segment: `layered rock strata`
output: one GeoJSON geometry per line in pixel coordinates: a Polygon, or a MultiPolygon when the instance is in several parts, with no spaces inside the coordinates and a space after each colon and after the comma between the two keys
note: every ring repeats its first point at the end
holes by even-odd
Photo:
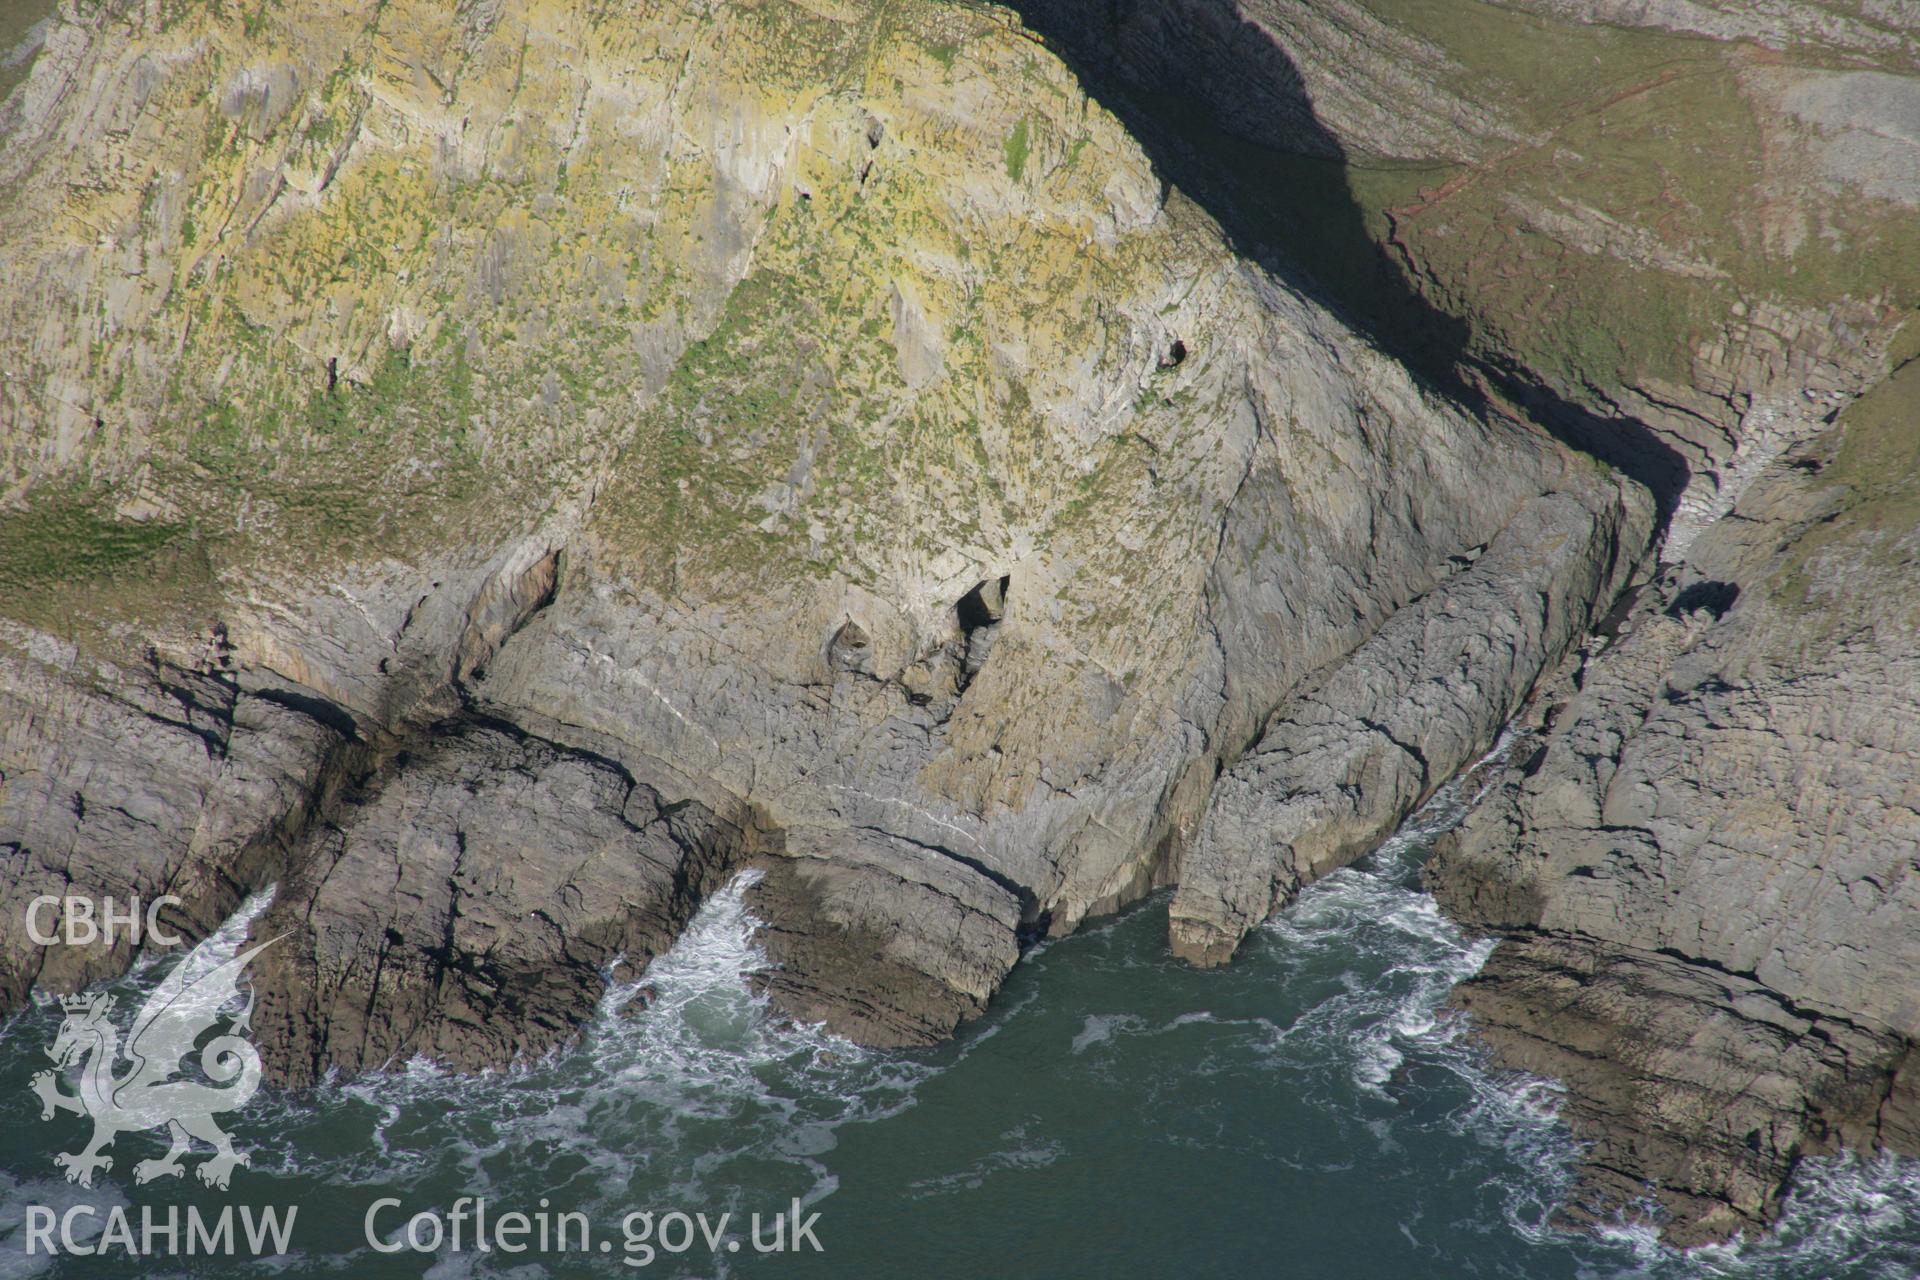
{"type": "Polygon", "coordinates": [[[1061,932],[1182,877],[1223,769],[1319,698],[1396,725],[1413,705],[1448,698],[1453,729],[1355,816],[1329,812],[1316,870],[1355,853],[1490,735],[1644,549],[1647,502],[1514,412],[1463,410],[1279,278],[1246,261],[1049,51],[1004,13],[936,5],[661,7],[614,21],[598,6],[526,0],[458,9],[394,0],[337,10],[290,0],[241,23],[179,7],[64,7],[5,112],[1,460],[16,509],[0,518],[5,615],[0,992],[69,988],[125,967],[131,945],[39,949],[16,930],[23,901],[42,892],[182,897],[185,926],[202,931],[252,889],[280,886],[256,929],[288,934],[262,971],[261,1039],[271,1070],[289,1081],[427,1056],[470,1067],[546,1048],[589,1015],[617,958],[643,965],[722,877],[751,865],[778,1006],[873,1044],[926,1044],[982,1010],[1029,938],[1061,932]],[[1446,638],[1455,666],[1497,660],[1499,674],[1404,670],[1417,630],[1446,638]]]}
{"type": "Polygon", "coordinates": [[[1799,1159],[1847,1147],[1916,1152],[1911,1049],[1919,1027],[1920,816],[1912,766],[1920,685],[1912,578],[1920,364],[1909,364],[1818,439],[1759,477],[1730,517],[1702,535],[1690,559],[1640,595],[1614,638],[1593,643],[1547,702],[1539,744],[1442,845],[1429,873],[1442,904],[1459,919],[1512,937],[1459,993],[1502,1061],[1566,1080],[1574,1131],[1593,1140],[1589,1213],[1650,1193],[1672,1211],[1670,1238],[1695,1243],[1765,1222],[1777,1211],[1799,1159]]]}

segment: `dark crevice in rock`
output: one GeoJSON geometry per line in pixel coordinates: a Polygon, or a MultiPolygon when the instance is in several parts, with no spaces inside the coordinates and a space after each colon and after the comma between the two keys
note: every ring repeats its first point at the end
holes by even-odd
{"type": "Polygon", "coordinates": [[[459,640],[449,681],[453,688],[464,696],[467,683],[483,680],[486,667],[498,653],[501,647],[558,596],[564,552],[556,546],[532,563],[509,575],[504,567],[488,580],[468,606],[466,627],[459,640]]]}
{"type": "Polygon", "coordinates": [[[217,731],[195,724],[188,720],[176,719],[148,711],[142,713],[147,720],[158,725],[191,733],[202,740],[210,758],[220,758],[224,755],[227,743],[225,737],[217,731]]]}
{"type": "Polygon", "coordinates": [[[1679,592],[1667,610],[1668,615],[1678,618],[1698,610],[1704,610],[1717,620],[1724,616],[1733,606],[1741,594],[1740,585],[1729,582],[1707,580],[1692,583],[1679,592]]]}
{"type": "Polygon", "coordinates": [[[1647,589],[1648,583],[1641,582],[1630,585],[1614,600],[1606,613],[1593,628],[1589,635],[1610,642],[1619,635],[1622,628],[1631,616],[1643,591],[1647,589]]]}
{"type": "Polygon", "coordinates": [[[955,605],[956,617],[961,631],[962,645],[956,687],[957,693],[964,693],[985,665],[998,632],[998,626],[1003,617],[1011,581],[1010,574],[978,583],[955,605]]]}
{"type": "Polygon", "coordinates": [[[1016,943],[1023,953],[1049,937],[1053,921],[1053,913],[1049,911],[1039,911],[1028,918],[1024,918],[1016,934],[1016,943]]]}
{"type": "Polygon", "coordinates": [[[455,711],[373,749],[342,751],[334,768],[344,775],[289,848],[277,875],[283,890],[258,929],[297,932],[309,944],[263,960],[261,1028],[278,1050],[269,1056],[269,1072],[286,1083],[305,1084],[329,1069],[363,1070],[423,1052],[459,1067],[485,1066],[560,1043],[590,1014],[604,985],[601,973],[617,951],[645,959],[669,947],[703,900],[755,847],[747,815],[718,815],[688,800],[668,802],[617,759],[537,734],[479,705],[465,689],[455,711]],[[373,885],[369,871],[404,848],[420,868],[422,901],[373,885]],[[336,939],[358,929],[383,938],[371,970],[360,969],[336,939]],[[564,893],[515,906],[520,878],[555,879],[564,893]],[[504,881],[493,875],[504,845],[521,847],[521,869],[504,881]],[[625,856],[610,860],[592,854],[570,871],[583,843],[589,848],[626,846],[625,856]],[[544,820],[513,816],[531,798],[544,820]],[[521,920],[544,919],[547,929],[526,934],[521,920]],[[323,899],[328,933],[312,928],[323,899]],[[519,821],[537,826],[516,837],[519,821]]]}
{"type": "Polygon", "coordinates": [[[301,714],[332,731],[348,742],[363,741],[358,722],[351,712],[335,703],[314,695],[278,686],[264,686],[249,691],[247,695],[301,714]]]}
{"type": "Polygon", "coordinates": [[[212,758],[225,758],[233,729],[233,713],[240,693],[236,682],[226,672],[210,672],[190,679],[182,672],[179,678],[169,679],[167,673],[173,669],[149,655],[155,686],[180,705],[183,717],[175,721],[149,711],[145,713],[150,721],[188,730],[203,739],[212,758]]]}
{"type": "Polygon", "coordinates": [[[997,624],[1003,617],[1007,590],[1010,585],[1010,575],[1004,575],[996,579],[984,580],[966,593],[956,605],[956,616],[963,633],[970,636],[979,629],[997,624]]]}
{"type": "MultiPolygon", "coordinates": [[[[155,660],[129,712],[206,741],[210,754],[231,750],[236,729],[306,743],[309,755],[290,756],[279,805],[203,860],[162,864],[137,890],[179,893],[184,905],[167,923],[188,941],[207,935],[250,893],[275,883],[280,890],[253,932],[292,935],[257,962],[257,1025],[270,1077],[298,1086],[330,1070],[371,1070],[422,1052],[462,1069],[489,1066],[560,1043],[592,1013],[612,956],[625,951],[640,963],[669,946],[710,891],[768,843],[748,810],[717,812],[687,797],[668,800],[608,755],[533,734],[483,701],[475,687],[487,662],[556,594],[559,552],[489,580],[470,603],[441,684],[412,689],[384,723],[308,687],[250,683],[273,673],[188,669],[155,660]]],[[[111,977],[133,960],[125,946],[56,979],[67,987],[111,977]]],[[[42,975],[0,974],[9,1001],[42,975]]],[[[76,818],[97,819],[91,795],[74,799],[76,818]]]]}
{"type": "Polygon", "coordinates": [[[1422,800],[1443,781],[1434,779],[1429,759],[1417,742],[1399,737],[1384,723],[1362,718],[1360,722],[1365,729],[1380,736],[1411,759],[1417,767],[1419,796],[1422,800]]]}
{"type": "Polygon", "coordinates": [[[828,666],[837,671],[864,672],[868,669],[871,652],[871,641],[865,630],[852,620],[848,620],[834,632],[827,646],[828,666]]]}
{"type": "Polygon", "coordinates": [[[930,843],[882,828],[867,826],[858,828],[887,839],[897,841],[956,863],[984,878],[1012,896],[1020,905],[1020,915],[1023,925],[1030,925],[1041,918],[1038,900],[1033,890],[992,867],[980,859],[959,852],[948,846],[930,843]]]}

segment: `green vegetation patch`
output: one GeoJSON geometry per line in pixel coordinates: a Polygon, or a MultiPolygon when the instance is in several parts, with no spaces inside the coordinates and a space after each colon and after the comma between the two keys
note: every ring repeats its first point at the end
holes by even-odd
{"type": "Polygon", "coordinates": [[[36,25],[53,13],[57,6],[54,0],[10,0],[0,7],[0,99],[4,99],[30,72],[40,50],[25,43],[36,25]]]}
{"type": "MultiPolygon", "coordinates": [[[[1833,461],[1820,473],[1817,484],[1845,489],[1837,513],[1809,528],[1790,548],[1770,580],[1775,601],[1798,612],[1809,608],[1817,570],[1814,561],[1827,551],[1866,544],[1868,564],[1907,572],[1912,535],[1920,529],[1920,357],[1910,357],[1893,375],[1848,407],[1839,421],[1843,434],[1833,461]]],[[[1830,626],[1852,625],[1847,609],[1826,610],[1830,626]]]]}
{"type": "Polygon", "coordinates": [[[139,635],[150,635],[154,627],[176,625],[202,615],[217,595],[217,584],[201,529],[192,521],[129,521],[114,515],[116,496],[111,489],[72,485],[47,488],[33,493],[25,507],[0,513],[0,614],[51,634],[61,635],[94,652],[119,624],[132,624],[139,635]]]}
{"type": "Polygon", "coordinates": [[[1012,129],[1003,143],[1003,154],[1007,173],[1010,180],[1017,183],[1021,180],[1030,154],[1031,142],[1031,126],[1028,118],[1023,117],[1012,129]]]}
{"type": "Polygon", "coordinates": [[[11,591],[106,580],[141,568],[189,533],[185,525],[158,521],[130,522],[114,518],[107,493],[76,487],[35,493],[26,509],[0,513],[0,586],[11,591]]]}

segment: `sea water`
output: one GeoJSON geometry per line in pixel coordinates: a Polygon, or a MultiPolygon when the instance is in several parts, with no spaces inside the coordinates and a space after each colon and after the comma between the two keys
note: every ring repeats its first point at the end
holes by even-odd
{"type": "MultiPolygon", "coordinates": [[[[1779,1231],[1768,1239],[1679,1253],[1640,1225],[1572,1235],[1550,1221],[1579,1157],[1550,1082],[1491,1069],[1445,997],[1483,963],[1493,943],[1463,936],[1417,885],[1432,836],[1459,818],[1464,798],[1447,788],[1376,855],[1319,883],[1252,937],[1229,968],[1199,972],[1169,957],[1160,899],[1027,952],[987,1014],[947,1045],[921,1052],[876,1052],[773,1018],[747,981],[763,965],[738,881],[705,904],[682,940],[634,982],[613,986],[580,1043],[538,1061],[474,1078],[421,1063],[296,1094],[267,1090],[221,1120],[251,1161],[223,1192],[188,1177],[135,1186],[131,1166],[163,1149],[157,1133],[121,1135],[112,1173],[89,1190],[64,1182],[51,1157],[83,1145],[90,1126],[70,1113],[45,1122],[29,1085],[63,1017],[58,1002],[39,1002],[6,1023],[0,1051],[0,1276],[574,1277],[615,1275],[874,1278],[1073,1277],[1450,1278],[1777,1277],[1781,1280],[1910,1280],[1920,1273],[1920,1163],[1847,1157],[1806,1163],[1779,1231]],[[284,1255],[186,1255],[163,1237],[138,1257],[140,1211],[218,1214],[235,1206],[297,1208],[284,1255]],[[70,1223],[81,1255],[27,1248],[32,1213],[70,1223]],[[105,1246],[104,1226],[117,1208],[135,1233],[135,1250],[105,1246]],[[513,1212],[527,1221],[510,1253],[490,1231],[513,1212]]],[[[151,964],[108,986],[129,1011],[165,972],[151,964]]],[[[261,898],[205,945],[232,953],[261,898]]]]}

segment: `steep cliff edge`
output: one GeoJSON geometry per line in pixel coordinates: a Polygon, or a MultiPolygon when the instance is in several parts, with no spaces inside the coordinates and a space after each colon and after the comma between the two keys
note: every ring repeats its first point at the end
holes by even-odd
{"type": "Polygon", "coordinates": [[[1595,1143],[1582,1210],[1601,1215],[1652,1188],[1690,1241],[1767,1219],[1798,1157],[1842,1142],[1914,1149],[1911,708],[1912,367],[1879,389],[1920,291],[1910,6],[1512,3],[1018,5],[1020,12],[919,2],[668,4],[617,17],[584,2],[280,4],[236,14],[168,4],[64,4],[16,45],[0,137],[0,1004],[118,972],[129,946],[33,947],[20,909],[38,893],[179,894],[185,928],[205,931],[251,889],[278,883],[257,1027],[274,1073],[292,1082],[427,1055],[472,1068],[572,1035],[617,963],[644,965],[732,870],[752,866],[779,1007],[874,1044],[926,1044],[982,1010],[1029,941],[1168,886],[1175,951],[1214,964],[1307,881],[1363,853],[1529,704],[1541,741],[1436,860],[1435,890],[1458,917],[1510,936],[1462,997],[1500,1055],[1567,1081],[1569,1120],[1595,1143]],[[1661,534],[1665,571],[1602,624],[1661,534]]]}
{"type": "Polygon", "coordinates": [[[731,869],[753,865],[780,1006],[875,1044],[925,1044],[982,1010],[1025,943],[1182,879],[1220,774],[1266,731],[1329,706],[1393,726],[1448,698],[1449,733],[1364,766],[1383,783],[1362,812],[1330,814],[1315,872],[1361,852],[1473,751],[1600,611],[1646,547],[1652,512],[1641,493],[1504,408],[1462,409],[1232,246],[1050,52],[1003,11],[925,4],[664,6],[631,15],[538,0],[461,7],[393,0],[337,9],[290,0],[238,18],[180,6],[63,6],[4,116],[0,463],[13,508],[2,517],[0,997],[76,985],[124,967],[129,949],[29,946],[19,908],[37,893],[179,894],[196,930],[269,881],[280,894],[256,927],[292,938],[264,961],[258,1027],[273,1071],[290,1081],[428,1055],[472,1067],[551,1045],[589,1013],[615,960],[644,964],[731,869]],[[1443,630],[1469,672],[1407,669],[1420,628],[1443,630]]]}
{"type": "Polygon", "coordinates": [[[1442,846],[1429,872],[1443,906],[1465,921],[1512,936],[1459,995],[1504,1061],[1567,1080],[1575,1130],[1594,1140],[1589,1213],[1652,1190],[1676,1215],[1670,1235],[1689,1243],[1770,1218],[1800,1157],[1847,1146],[1915,1151],[1920,1129],[1912,1050],[1919,1029],[1920,810],[1916,806],[1916,599],[1911,588],[1920,497],[1920,363],[1911,363],[1844,414],[1836,430],[1795,452],[1758,479],[1728,519],[1702,534],[1687,565],[1641,595],[1614,639],[1593,646],[1549,705],[1538,748],[1442,846]]]}
{"type": "MultiPolygon", "coordinates": [[[[1911,646],[1904,455],[1821,471],[1826,456],[1885,456],[1913,426],[1913,375],[1883,381],[1914,342],[1920,11],[1911,5],[1797,4],[1193,0],[1093,7],[1034,0],[1020,6],[1250,254],[1315,287],[1462,398],[1509,399],[1646,486],[1662,509],[1664,567],[1530,710],[1542,741],[1434,863],[1435,891],[1458,918],[1510,936],[1460,998],[1505,1061],[1564,1080],[1574,1128],[1593,1143],[1579,1213],[1605,1217],[1651,1193],[1671,1210],[1670,1239],[1707,1240],[1769,1219],[1798,1157],[1844,1144],[1914,1150],[1907,1074],[1915,908],[1905,888],[1914,835],[1906,787],[1911,646]]],[[[1448,730],[1426,715],[1376,716],[1370,682],[1346,680],[1225,775],[1174,902],[1175,947],[1209,960],[1325,864],[1346,856],[1339,818],[1383,802],[1404,779],[1373,773],[1377,760],[1419,756],[1448,730]]],[[[1496,633],[1442,619],[1421,637],[1439,670],[1420,711],[1502,664],[1496,633]]]]}
{"type": "Polygon", "coordinates": [[[1623,4],[1557,0],[1304,0],[1183,0],[1098,6],[1027,0],[1017,5],[1151,148],[1165,170],[1216,212],[1243,251],[1310,285],[1462,398],[1509,396],[1566,439],[1636,477],[1660,500],[1672,559],[1780,452],[1818,433],[1837,408],[1884,376],[1886,342],[1920,302],[1919,188],[1912,181],[1920,86],[1912,4],[1623,4]]]}

